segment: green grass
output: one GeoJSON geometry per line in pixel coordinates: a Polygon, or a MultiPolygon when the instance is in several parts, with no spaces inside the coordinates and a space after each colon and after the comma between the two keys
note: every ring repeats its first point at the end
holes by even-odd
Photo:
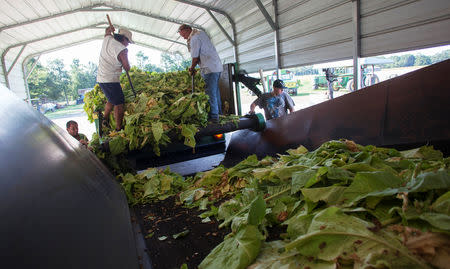
{"type": "Polygon", "coordinates": [[[77,105],[70,105],[65,107],[61,109],[58,109],[53,112],[49,111],[46,114],[45,112],[45,116],[51,119],[56,118],[62,117],[67,115],[74,114],[83,113],[84,111],[83,107],[84,105],[85,104],[81,104],[77,105]]]}

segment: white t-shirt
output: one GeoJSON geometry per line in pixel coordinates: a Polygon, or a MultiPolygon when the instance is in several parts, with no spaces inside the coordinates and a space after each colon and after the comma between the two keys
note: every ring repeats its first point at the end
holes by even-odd
{"type": "Polygon", "coordinates": [[[199,31],[199,32],[193,35],[190,39],[190,52],[192,58],[200,58],[200,62],[199,64],[202,74],[206,74],[216,72],[223,72],[223,67],[218,54],[214,46],[207,35],[203,31],[199,31]]]}
{"type": "Polygon", "coordinates": [[[110,34],[104,38],[100,55],[99,62],[97,78],[97,82],[101,83],[120,82],[120,76],[122,72],[122,65],[118,59],[118,54],[122,51],[127,48],[123,44],[114,39],[110,34]]]}

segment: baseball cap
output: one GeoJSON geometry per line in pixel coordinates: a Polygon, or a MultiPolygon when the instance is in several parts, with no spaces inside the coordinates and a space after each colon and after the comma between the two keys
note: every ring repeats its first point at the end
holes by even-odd
{"type": "Polygon", "coordinates": [[[274,81],[273,84],[273,88],[284,88],[282,89],[286,88],[286,87],[283,81],[279,79],[278,79],[274,81]]]}
{"type": "Polygon", "coordinates": [[[125,36],[128,40],[130,43],[134,43],[132,39],[132,35],[131,31],[127,30],[129,29],[124,28],[120,28],[118,34],[121,35],[125,36]]]}

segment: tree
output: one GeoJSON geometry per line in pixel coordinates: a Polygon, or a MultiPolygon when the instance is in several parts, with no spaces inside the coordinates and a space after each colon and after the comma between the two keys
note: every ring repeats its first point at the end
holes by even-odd
{"type": "Polygon", "coordinates": [[[142,70],[144,71],[151,72],[164,72],[164,70],[157,66],[150,63],[149,61],[149,57],[145,55],[144,54],[142,51],[140,51],[136,54],[137,62],[137,67],[142,70]]]}
{"type": "Polygon", "coordinates": [[[55,59],[50,62],[48,67],[50,80],[52,83],[48,86],[50,86],[50,97],[55,100],[60,99],[64,94],[67,106],[68,104],[68,97],[67,93],[69,86],[70,77],[68,73],[65,69],[64,62],[60,59],[55,59]]]}
{"type": "MultiPolygon", "coordinates": [[[[43,67],[40,63],[37,63],[33,71],[30,75],[28,79],[28,86],[30,93],[31,100],[32,99],[39,98],[46,98],[49,94],[49,89],[47,86],[49,83],[49,76],[47,68],[43,67]]],[[[36,59],[33,58],[29,61],[27,66],[29,70],[36,60],[36,59]]]]}
{"type": "Polygon", "coordinates": [[[430,65],[431,63],[431,58],[425,55],[419,54],[415,56],[415,60],[414,64],[415,66],[419,66],[430,65]]]}
{"type": "Polygon", "coordinates": [[[406,54],[401,56],[398,62],[399,66],[399,67],[414,66],[415,58],[415,56],[411,54],[406,54]]]}
{"type": "Polygon", "coordinates": [[[165,72],[176,71],[180,71],[185,70],[190,67],[191,63],[191,60],[185,60],[180,54],[176,54],[162,53],[161,56],[161,65],[165,72]]]}
{"type": "Polygon", "coordinates": [[[97,69],[99,68],[93,62],[89,62],[87,66],[81,65],[78,59],[73,59],[70,72],[69,96],[75,99],[78,97],[78,89],[92,88],[95,86],[96,82],[97,69]]]}
{"type": "Polygon", "coordinates": [[[450,50],[446,50],[431,56],[431,62],[432,64],[440,62],[445,60],[450,59],[450,50]]]}

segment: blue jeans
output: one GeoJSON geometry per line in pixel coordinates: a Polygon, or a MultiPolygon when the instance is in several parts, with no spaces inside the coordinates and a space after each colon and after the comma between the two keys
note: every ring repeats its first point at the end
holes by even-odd
{"type": "Polygon", "coordinates": [[[208,117],[210,119],[218,119],[220,113],[221,114],[222,113],[221,109],[222,103],[221,105],[221,100],[218,82],[219,82],[219,79],[221,72],[213,72],[215,73],[202,74],[203,79],[205,80],[206,86],[205,92],[209,97],[210,111],[208,117]]]}
{"type": "Polygon", "coordinates": [[[333,99],[333,90],[334,92],[333,86],[333,82],[328,82],[327,85],[328,83],[328,87],[329,99],[333,99]]]}

